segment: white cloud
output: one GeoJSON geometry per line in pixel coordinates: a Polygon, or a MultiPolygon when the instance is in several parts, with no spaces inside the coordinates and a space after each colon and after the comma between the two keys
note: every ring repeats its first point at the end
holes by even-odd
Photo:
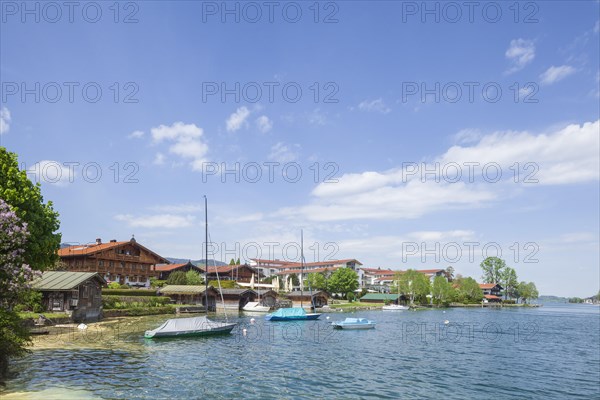
{"type": "Polygon", "coordinates": [[[511,63],[511,67],[505,72],[508,74],[516,72],[522,69],[527,65],[532,62],[535,57],[535,45],[533,40],[528,40],[520,38],[518,39],[511,40],[509,48],[506,50],[505,55],[511,63]]]}
{"type": "MultiPolygon", "coordinates": [[[[48,160],[43,160],[33,165],[25,171],[26,173],[31,180],[35,183],[48,184],[59,186],[65,186],[70,183],[73,183],[75,178],[75,167],[71,168],[67,165],[58,161],[48,160]]],[[[92,175],[89,179],[93,180],[97,177],[92,175]]]]}
{"type": "Polygon", "coordinates": [[[155,157],[153,161],[153,164],[158,165],[164,165],[165,161],[165,157],[164,154],[160,153],[156,153],[155,157]]]}
{"type": "Polygon", "coordinates": [[[462,129],[454,135],[454,142],[461,144],[465,144],[477,142],[481,137],[482,135],[480,131],[476,129],[462,129]]]}
{"type": "Polygon", "coordinates": [[[271,152],[268,157],[271,160],[276,161],[281,163],[285,163],[294,161],[298,159],[298,154],[295,150],[301,147],[297,144],[291,145],[287,145],[281,142],[280,142],[271,147],[271,152]]]}
{"type": "MultiPolygon", "coordinates": [[[[478,142],[468,146],[455,145],[429,163],[415,164],[419,171],[415,174],[409,172],[415,166],[406,164],[401,168],[396,168],[381,172],[368,171],[340,176],[337,183],[322,183],[316,186],[312,192],[313,199],[309,204],[297,207],[283,208],[274,213],[274,217],[303,218],[313,221],[333,221],[371,219],[417,218],[430,212],[484,207],[516,193],[524,187],[530,187],[597,181],[600,177],[600,164],[598,150],[600,146],[600,121],[571,125],[547,134],[534,134],[526,132],[499,132],[482,136],[478,142]],[[462,180],[454,181],[443,176],[443,170],[452,163],[461,166],[462,180]],[[492,182],[495,172],[484,175],[482,166],[497,163],[503,175],[499,182],[492,182]],[[518,182],[514,183],[514,164],[520,163],[518,182]],[[470,170],[469,163],[477,163],[472,170],[474,180],[469,182],[470,170]],[[435,165],[438,172],[424,176],[424,171],[436,171],[435,165]],[[539,180],[537,184],[525,182],[526,177],[530,180],[539,180]]],[[[447,175],[454,177],[453,169],[447,175]]]]}
{"type": "Polygon", "coordinates": [[[0,110],[0,135],[7,133],[10,129],[11,116],[10,112],[7,107],[2,107],[0,110]]]}
{"type": "Polygon", "coordinates": [[[230,132],[234,132],[240,129],[244,125],[246,120],[250,114],[250,112],[247,107],[243,106],[236,110],[236,112],[232,113],[226,122],[226,129],[230,132]]]}
{"type": "MultiPolygon", "coordinates": [[[[181,122],[177,122],[170,126],[161,125],[151,129],[151,133],[154,144],[158,144],[164,141],[174,142],[168,149],[169,153],[173,154],[183,159],[189,159],[193,170],[199,169],[206,160],[205,156],[208,154],[208,145],[201,140],[203,134],[203,130],[194,124],[185,124],[181,122]]],[[[163,154],[157,153],[154,163],[160,165],[164,163],[165,158],[163,154]]]]}
{"type": "Polygon", "coordinates": [[[593,31],[595,33],[599,33],[600,31],[600,20],[597,20],[594,26],[593,31]]]}
{"type": "Polygon", "coordinates": [[[365,100],[360,103],[358,107],[361,111],[374,112],[378,112],[384,114],[388,114],[391,110],[385,103],[382,98],[378,98],[378,99],[370,101],[365,100]]]}
{"type": "Polygon", "coordinates": [[[271,130],[273,126],[273,122],[265,115],[261,115],[263,116],[258,117],[255,122],[257,127],[262,133],[266,133],[271,130]]]}
{"type": "Polygon", "coordinates": [[[143,137],[144,136],[144,132],[139,130],[137,130],[128,135],[129,140],[130,139],[138,139],[143,137]]]}
{"type": "Polygon", "coordinates": [[[319,108],[315,108],[308,116],[308,120],[310,124],[317,125],[325,125],[327,122],[327,118],[326,114],[322,112],[319,108]]]}
{"type": "Polygon", "coordinates": [[[559,67],[552,66],[540,75],[541,84],[545,85],[549,85],[559,81],[576,72],[576,69],[568,65],[557,66],[559,67]]]}
{"type": "MultiPolygon", "coordinates": [[[[587,122],[581,125],[575,124],[567,126],[557,131],[538,135],[527,132],[497,132],[484,136],[476,145],[469,147],[453,146],[437,160],[442,163],[456,162],[461,165],[466,162],[479,162],[481,165],[494,162],[500,164],[508,174],[513,174],[509,169],[516,161],[523,165],[528,162],[534,163],[538,170],[534,177],[543,185],[566,184],[598,180],[600,173],[600,164],[598,150],[600,146],[600,120],[593,122],[587,122]]],[[[528,172],[534,172],[532,167],[528,172]]]]}
{"type": "Polygon", "coordinates": [[[189,215],[184,216],[171,214],[148,215],[142,216],[135,216],[128,214],[120,214],[113,217],[118,221],[126,223],[128,227],[153,228],[157,228],[174,229],[192,226],[196,217],[189,215]]]}

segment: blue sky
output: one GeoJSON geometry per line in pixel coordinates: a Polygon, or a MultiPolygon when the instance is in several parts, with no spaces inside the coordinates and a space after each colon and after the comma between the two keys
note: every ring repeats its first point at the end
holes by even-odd
{"type": "Polygon", "coordinates": [[[335,258],[358,258],[365,266],[404,269],[454,266],[459,273],[480,278],[479,263],[497,247],[522,280],[535,281],[542,294],[590,296],[600,287],[599,254],[599,3],[595,1],[549,1],[521,3],[483,2],[469,14],[468,2],[426,3],[433,15],[419,2],[320,2],[317,9],[312,2],[275,2],[271,21],[265,3],[226,3],[233,14],[226,14],[221,2],[151,2],[121,2],[118,16],[112,2],[78,3],[71,13],[29,3],[30,15],[19,2],[2,2],[0,69],[2,88],[1,144],[16,153],[60,213],[63,242],[88,243],[97,238],[127,240],[133,233],[138,241],[167,257],[202,258],[204,194],[209,198],[212,241],[220,244],[216,259],[255,256],[258,247],[263,257],[295,259],[301,228],[304,232],[307,262],[335,258]],[[239,178],[222,170],[239,169],[239,178]],[[262,15],[253,23],[257,5],[262,15]]]}

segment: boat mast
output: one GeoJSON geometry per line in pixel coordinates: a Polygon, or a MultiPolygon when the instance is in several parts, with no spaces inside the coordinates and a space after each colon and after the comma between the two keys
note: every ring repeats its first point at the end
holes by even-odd
{"type": "Polygon", "coordinates": [[[208,294],[207,296],[208,290],[208,228],[207,205],[207,198],[204,194],[205,206],[205,300],[206,314],[208,315],[209,304],[208,303],[208,294]]]}
{"type": "Polygon", "coordinates": [[[300,277],[301,301],[301,308],[303,308],[303,299],[302,301],[303,295],[303,276],[304,264],[303,245],[303,230],[301,230],[301,272],[300,277]]]}

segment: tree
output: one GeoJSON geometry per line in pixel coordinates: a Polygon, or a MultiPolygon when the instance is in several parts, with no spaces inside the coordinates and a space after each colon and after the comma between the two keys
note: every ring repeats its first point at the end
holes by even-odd
{"type": "Polygon", "coordinates": [[[523,281],[518,284],[517,289],[524,303],[527,303],[527,300],[532,299],[537,299],[539,296],[539,294],[535,284],[533,282],[529,282],[529,283],[523,281]]]}
{"type": "Polygon", "coordinates": [[[186,283],[188,285],[200,285],[204,283],[204,282],[199,272],[198,272],[194,270],[190,270],[185,273],[186,283]]]}
{"type": "Polygon", "coordinates": [[[300,285],[300,281],[298,275],[294,273],[289,276],[289,279],[291,279],[292,285],[293,286],[298,286],[300,285]]]}
{"type": "Polygon", "coordinates": [[[358,280],[358,276],[356,272],[350,268],[345,267],[343,268],[339,268],[335,270],[329,279],[327,285],[329,290],[334,293],[346,294],[349,292],[354,292],[359,286],[358,280]]]}
{"type": "Polygon", "coordinates": [[[44,270],[53,266],[58,262],[58,251],[61,240],[61,235],[56,233],[59,228],[58,214],[54,210],[51,202],[45,203],[41,194],[41,187],[39,183],[35,185],[29,180],[25,171],[19,170],[18,161],[16,154],[8,152],[4,147],[0,147],[0,199],[4,200],[22,221],[27,224],[29,236],[25,245],[24,262],[35,270],[44,270]]]}
{"type": "Polygon", "coordinates": [[[502,274],[506,266],[505,261],[497,257],[487,257],[480,265],[483,271],[483,275],[482,278],[485,283],[495,283],[493,284],[501,283],[502,279],[502,274]]]}
{"type": "Polygon", "coordinates": [[[241,265],[240,259],[239,256],[236,262],[236,265],[241,265]]]}
{"type": "Polygon", "coordinates": [[[435,276],[432,287],[432,294],[435,304],[447,304],[453,299],[454,295],[454,290],[450,282],[448,282],[446,278],[442,276],[435,276]]]}
{"type": "Polygon", "coordinates": [[[445,271],[444,274],[448,282],[452,282],[454,278],[454,269],[452,266],[448,266],[445,271]]]}
{"type": "Polygon", "coordinates": [[[327,290],[327,281],[325,277],[322,273],[309,273],[307,276],[307,283],[306,283],[308,287],[314,290],[327,290]]]}
{"type": "Polygon", "coordinates": [[[183,271],[175,271],[170,274],[167,280],[167,284],[170,285],[185,285],[187,284],[187,280],[186,273],[183,271]]]}
{"type": "Polygon", "coordinates": [[[501,272],[502,280],[502,285],[504,288],[505,299],[516,297],[517,288],[518,284],[518,280],[516,272],[513,268],[507,267],[501,272]]]}
{"type": "Polygon", "coordinates": [[[412,269],[410,269],[404,272],[399,272],[395,274],[394,280],[400,289],[400,292],[408,295],[412,305],[416,300],[422,303],[427,301],[426,295],[430,294],[431,288],[429,278],[424,274],[412,269]]]}
{"type": "Polygon", "coordinates": [[[458,284],[458,298],[461,302],[466,303],[473,303],[480,302],[483,298],[483,292],[480,287],[478,283],[471,277],[462,278],[458,284]]]}
{"type": "Polygon", "coordinates": [[[236,265],[235,259],[233,258],[232,258],[229,263],[229,265],[236,265]]]}

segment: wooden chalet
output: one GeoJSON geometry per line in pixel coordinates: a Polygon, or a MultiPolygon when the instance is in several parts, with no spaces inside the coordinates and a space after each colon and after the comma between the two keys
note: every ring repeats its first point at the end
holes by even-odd
{"type": "Polygon", "coordinates": [[[300,307],[302,303],[303,307],[310,307],[311,305],[317,308],[323,307],[323,306],[328,304],[329,294],[324,291],[312,291],[312,297],[310,291],[292,291],[285,296],[292,301],[292,307],[300,307]]]}
{"type": "Polygon", "coordinates": [[[269,290],[264,292],[262,291],[259,292],[260,302],[263,305],[271,307],[275,307],[277,305],[278,299],[278,293],[273,290],[269,290]]]}
{"type": "Polygon", "coordinates": [[[76,245],[61,248],[58,252],[62,269],[70,271],[91,272],[96,272],[107,281],[139,287],[150,287],[149,278],[156,274],[155,269],[156,264],[168,264],[169,261],[138,243],[133,237],[131,240],[118,242],[114,240],[104,244],[99,238],[94,244],[76,245]]]}
{"type": "MultiPolygon", "coordinates": [[[[206,306],[205,289],[207,288],[203,285],[167,285],[159,290],[159,294],[164,295],[169,297],[177,304],[199,305],[206,306]]],[[[208,311],[216,311],[217,298],[219,295],[218,291],[209,285],[207,294],[208,302],[208,311]]]]}
{"type": "Polygon", "coordinates": [[[32,289],[42,293],[42,303],[45,310],[49,312],[67,312],[75,322],[92,321],[96,321],[102,317],[102,300],[101,287],[107,283],[97,272],[90,272],[53,271],[48,271],[43,273],[41,277],[32,282],[32,289]]]}
{"type": "MultiPolygon", "coordinates": [[[[251,282],[252,277],[254,274],[255,279],[259,279],[258,272],[255,268],[251,267],[247,264],[243,264],[239,265],[235,265],[211,266],[208,267],[208,281],[217,280],[217,273],[219,278],[219,279],[228,280],[234,280],[234,281],[247,283],[251,282]]],[[[204,269],[200,266],[202,273],[204,273],[204,269]]]]}
{"type": "Polygon", "coordinates": [[[221,289],[221,293],[223,297],[224,306],[228,309],[234,309],[241,310],[249,302],[257,301],[258,293],[251,289],[221,289]]]}
{"type": "Polygon", "coordinates": [[[156,265],[155,270],[157,275],[156,275],[159,280],[164,280],[168,279],[169,275],[174,272],[179,271],[187,272],[191,270],[197,271],[199,273],[203,275],[204,271],[189,261],[187,263],[173,264],[166,264],[156,265]]]}
{"type": "Polygon", "coordinates": [[[484,283],[479,285],[483,292],[484,298],[488,302],[502,302],[502,293],[503,288],[501,285],[494,283],[484,283]]]}

